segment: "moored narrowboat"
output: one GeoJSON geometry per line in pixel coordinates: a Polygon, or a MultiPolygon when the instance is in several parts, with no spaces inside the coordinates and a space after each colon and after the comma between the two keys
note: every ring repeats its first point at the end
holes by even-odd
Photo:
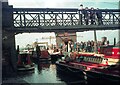
{"type": "Polygon", "coordinates": [[[39,57],[39,61],[50,61],[51,59],[50,55],[48,51],[49,50],[43,50],[42,49],[41,54],[39,57]]]}
{"type": "Polygon", "coordinates": [[[105,55],[104,57],[108,59],[108,63],[109,65],[113,65],[120,61],[120,46],[119,45],[117,46],[112,45],[110,46],[101,46],[98,50],[98,52],[105,55]]]}
{"type": "Polygon", "coordinates": [[[94,79],[92,80],[96,79],[102,82],[109,82],[113,85],[115,83],[117,85],[120,83],[120,74],[119,69],[120,71],[119,67],[120,69],[120,48],[117,46],[103,46],[105,47],[101,47],[99,50],[99,52],[104,54],[105,56],[104,57],[108,59],[108,66],[104,68],[97,68],[99,67],[91,69],[86,71],[87,77],[89,80],[94,79]]]}
{"type": "Polygon", "coordinates": [[[90,80],[100,80],[98,81],[102,83],[105,82],[109,82],[113,85],[113,83],[116,85],[118,85],[120,82],[120,72],[119,71],[120,65],[112,65],[110,66],[109,66],[105,68],[94,68],[88,71],[86,71],[87,79],[90,80]]]}
{"type": "Polygon", "coordinates": [[[66,71],[66,72],[70,71],[74,73],[74,74],[77,73],[76,75],[80,74],[80,76],[86,76],[85,70],[86,71],[94,68],[98,68],[96,67],[100,68],[104,68],[108,66],[108,60],[105,58],[104,57],[102,54],[88,53],[77,53],[77,55],[75,51],[73,56],[73,54],[69,57],[68,55],[65,59],[65,60],[60,61],[56,62],[57,67],[57,71],[66,71]]]}
{"type": "Polygon", "coordinates": [[[18,72],[23,71],[34,71],[35,67],[34,69],[34,64],[31,60],[31,58],[30,53],[22,52],[23,53],[19,53],[18,56],[17,69],[18,72]]]}

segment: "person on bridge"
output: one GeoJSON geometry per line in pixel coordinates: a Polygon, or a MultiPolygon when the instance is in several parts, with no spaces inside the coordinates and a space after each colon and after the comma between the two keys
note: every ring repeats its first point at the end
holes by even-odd
{"type": "Polygon", "coordinates": [[[92,7],[90,11],[90,15],[91,25],[95,24],[95,11],[93,7],[92,7]]]}
{"type": "Polygon", "coordinates": [[[89,21],[89,14],[88,7],[84,8],[86,9],[83,9],[82,13],[84,16],[84,20],[86,25],[90,24],[88,23],[89,21]]]}
{"type": "Polygon", "coordinates": [[[103,11],[99,10],[99,8],[96,9],[96,14],[98,21],[98,25],[102,25],[103,24],[102,17],[102,12],[103,11]]]}
{"type": "Polygon", "coordinates": [[[84,9],[83,10],[83,5],[81,3],[79,10],[82,10],[78,12],[80,13],[80,24],[83,25],[82,17],[83,13],[82,13],[84,9]]]}
{"type": "Polygon", "coordinates": [[[80,4],[80,9],[83,9],[83,4],[80,4]]]}

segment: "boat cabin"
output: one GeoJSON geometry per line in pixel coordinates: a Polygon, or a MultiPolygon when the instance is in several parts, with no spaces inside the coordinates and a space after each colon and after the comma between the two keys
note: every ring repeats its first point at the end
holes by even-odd
{"type": "Polygon", "coordinates": [[[104,54],[105,56],[104,57],[108,59],[109,64],[115,64],[119,62],[120,60],[120,47],[118,46],[103,46],[99,48],[98,51],[100,54],[104,54]]]}

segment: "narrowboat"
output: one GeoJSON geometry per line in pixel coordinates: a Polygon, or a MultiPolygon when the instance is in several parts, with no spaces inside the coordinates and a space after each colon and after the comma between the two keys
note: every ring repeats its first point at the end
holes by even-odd
{"type": "Polygon", "coordinates": [[[88,81],[95,80],[100,81],[98,82],[103,83],[107,82],[105,83],[109,82],[110,84],[111,85],[118,85],[120,82],[120,72],[119,71],[120,65],[111,65],[105,68],[94,68],[88,71],[86,71],[87,79],[88,81]]]}
{"type": "Polygon", "coordinates": [[[42,50],[41,53],[40,57],[39,55],[39,60],[42,61],[50,61],[51,59],[50,55],[48,51],[49,50],[42,50]]]}
{"type": "Polygon", "coordinates": [[[62,50],[61,50],[57,52],[53,51],[53,53],[50,53],[51,59],[51,61],[55,62],[59,59],[63,59],[61,58],[65,56],[62,54],[62,50]]]}
{"type": "Polygon", "coordinates": [[[117,85],[120,83],[120,74],[119,69],[120,71],[119,67],[120,69],[120,50],[119,46],[103,46],[105,47],[101,47],[99,50],[99,52],[104,54],[105,56],[104,57],[108,59],[108,66],[104,68],[100,68],[96,67],[98,68],[93,68],[89,70],[86,71],[86,72],[88,79],[97,79],[101,81],[102,82],[110,82],[114,84],[115,83],[117,85]]]}
{"type": "Polygon", "coordinates": [[[51,59],[51,57],[48,51],[46,50],[43,50],[39,51],[39,54],[34,51],[33,53],[32,60],[39,61],[50,61],[51,59]]]}
{"type": "Polygon", "coordinates": [[[72,52],[70,55],[70,57],[68,56],[65,57],[65,60],[63,60],[56,62],[57,70],[58,71],[62,71],[62,72],[64,71],[65,73],[72,72],[72,74],[76,75],[80,75],[78,76],[85,78],[82,76],[86,76],[86,75],[85,71],[90,70],[90,69],[98,67],[99,68],[104,68],[108,66],[108,59],[104,58],[104,55],[100,54],[92,53],[87,53],[79,52],[81,53],[72,52]]]}
{"type": "Polygon", "coordinates": [[[18,56],[17,69],[18,72],[23,71],[34,71],[35,67],[34,69],[34,64],[31,60],[31,54],[28,50],[28,52],[25,52],[23,51],[19,53],[18,56]]]}
{"type": "Polygon", "coordinates": [[[100,54],[104,54],[105,56],[104,57],[108,59],[108,63],[109,65],[113,65],[120,61],[120,46],[118,45],[113,46],[115,45],[110,45],[108,46],[101,46],[98,50],[98,51],[100,54]]]}
{"type": "Polygon", "coordinates": [[[48,69],[50,66],[50,62],[39,62],[37,65],[39,71],[42,71],[42,69],[48,69]]]}
{"type": "MultiPolygon", "coordinates": [[[[50,55],[47,49],[45,48],[48,48],[43,45],[39,45],[41,46],[36,45],[36,48],[34,52],[33,53],[32,59],[34,60],[41,61],[50,61],[51,59],[50,55]]],[[[40,42],[39,44],[41,44],[40,42]]]]}

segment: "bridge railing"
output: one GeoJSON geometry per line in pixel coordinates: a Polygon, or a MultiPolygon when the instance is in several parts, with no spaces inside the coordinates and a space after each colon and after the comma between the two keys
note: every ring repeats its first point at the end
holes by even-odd
{"type": "MultiPolygon", "coordinates": [[[[72,9],[56,9],[40,8],[41,9],[35,8],[36,9],[32,8],[31,9],[29,8],[13,8],[13,15],[14,27],[19,28],[26,28],[26,27],[30,28],[34,27],[51,26],[65,26],[82,25],[86,25],[85,23],[84,14],[82,14],[82,11],[84,10],[72,9]]],[[[100,10],[102,14],[102,19],[101,17],[103,24],[101,25],[106,25],[119,24],[120,22],[120,10],[118,9],[98,9],[100,10]]],[[[92,25],[98,25],[98,20],[96,16],[95,18],[95,23],[92,25]]],[[[91,20],[89,17],[88,21],[89,19],[88,25],[91,25],[91,20]]],[[[89,16],[91,11],[92,10],[89,10],[89,16]]],[[[96,12],[96,10],[93,11],[96,12]]]]}

